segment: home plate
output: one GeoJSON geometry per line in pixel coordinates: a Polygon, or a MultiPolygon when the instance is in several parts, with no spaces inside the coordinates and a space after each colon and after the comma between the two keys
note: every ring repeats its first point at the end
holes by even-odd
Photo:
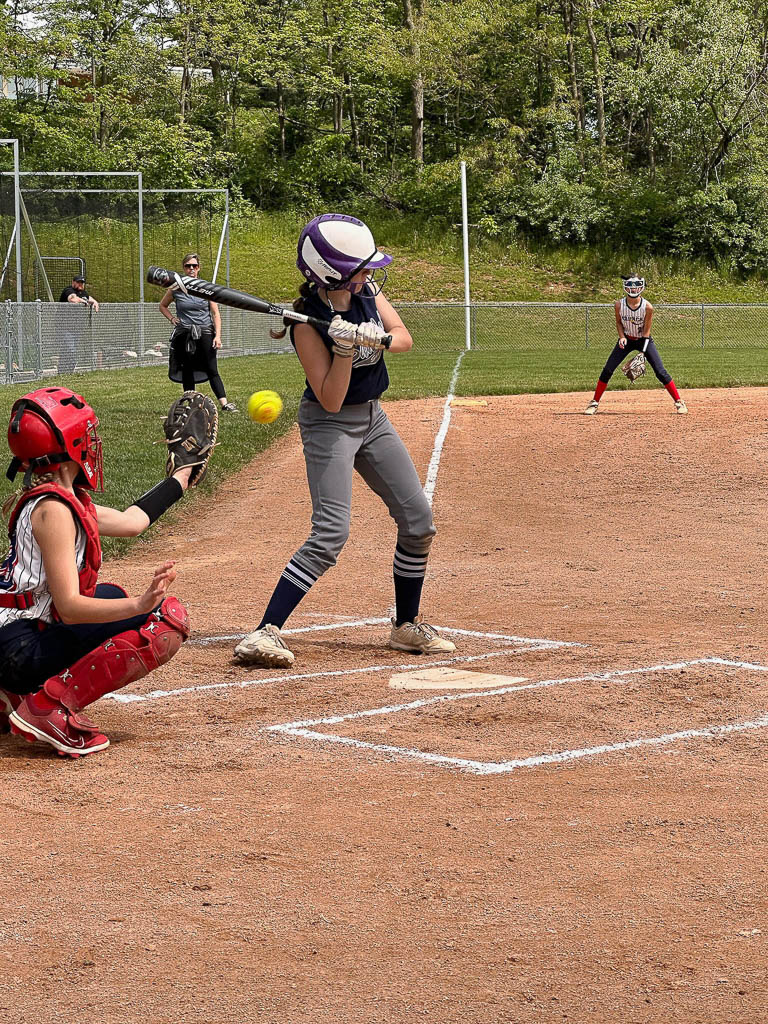
{"type": "Polygon", "coordinates": [[[390,688],[409,690],[471,690],[476,688],[503,687],[523,682],[527,677],[515,677],[442,667],[433,667],[390,676],[389,684],[390,688]]]}

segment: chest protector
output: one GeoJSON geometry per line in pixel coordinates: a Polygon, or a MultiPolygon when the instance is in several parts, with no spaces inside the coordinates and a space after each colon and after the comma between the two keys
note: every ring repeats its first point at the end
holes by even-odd
{"type": "MultiPolygon", "coordinates": [[[[42,495],[51,494],[68,505],[78,523],[82,526],[86,539],[85,556],[83,568],[79,570],[79,584],[80,594],[87,597],[93,596],[96,587],[102,556],[95,506],[86,490],[78,488],[74,494],[66,490],[56,483],[50,482],[39,485],[24,492],[14,508],[9,521],[9,536],[13,539],[19,514],[26,503],[42,495]]],[[[34,603],[34,592],[0,593],[0,607],[28,610],[34,603]]]]}

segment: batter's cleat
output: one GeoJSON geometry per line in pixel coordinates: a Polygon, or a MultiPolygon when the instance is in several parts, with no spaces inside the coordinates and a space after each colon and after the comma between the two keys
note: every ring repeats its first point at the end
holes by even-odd
{"type": "Polygon", "coordinates": [[[589,403],[584,412],[585,415],[594,415],[598,410],[598,402],[593,399],[589,403]]]}
{"type": "Polygon", "coordinates": [[[237,660],[245,664],[255,664],[270,667],[289,667],[294,663],[295,657],[284,641],[278,628],[270,623],[261,628],[256,630],[247,635],[234,649],[234,654],[237,660]]]}
{"type": "Polygon", "coordinates": [[[105,735],[99,732],[98,727],[83,714],[74,712],[59,704],[50,711],[40,714],[33,712],[26,697],[9,716],[11,731],[31,742],[38,740],[51,745],[60,756],[69,756],[74,758],[105,750],[109,745],[109,740],[105,735]]]}
{"type": "Polygon", "coordinates": [[[685,403],[682,399],[678,399],[680,400],[675,401],[675,410],[677,414],[687,414],[688,410],[685,403]]]}
{"type": "Polygon", "coordinates": [[[10,714],[18,707],[24,697],[6,690],[0,689],[0,734],[9,732],[10,728],[9,719],[10,714]]]}
{"type": "Polygon", "coordinates": [[[435,628],[424,621],[420,616],[413,622],[404,622],[400,626],[396,626],[394,617],[391,621],[392,625],[389,644],[391,648],[412,653],[437,654],[448,654],[454,652],[456,648],[454,643],[441,637],[435,628]]]}

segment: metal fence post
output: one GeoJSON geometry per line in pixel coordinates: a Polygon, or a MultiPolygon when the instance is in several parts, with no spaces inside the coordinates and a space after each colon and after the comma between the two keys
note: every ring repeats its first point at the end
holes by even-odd
{"type": "Polygon", "coordinates": [[[702,350],[705,346],[705,307],[703,303],[701,305],[701,344],[702,350]]]}
{"type": "MultiPolygon", "coordinates": [[[[6,366],[6,383],[13,383],[13,336],[12,325],[14,313],[13,304],[7,299],[5,306],[4,329],[5,334],[4,343],[4,347],[6,366]]],[[[16,304],[17,315],[21,304],[16,304]]]]}
{"type": "Polygon", "coordinates": [[[585,309],[585,337],[586,349],[589,349],[589,319],[590,307],[587,305],[585,309]]]}
{"type": "Polygon", "coordinates": [[[43,344],[42,315],[42,302],[38,299],[36,303],[37,351],[37,369],[38,377],[42,377],[43,361],[43,344]]]}

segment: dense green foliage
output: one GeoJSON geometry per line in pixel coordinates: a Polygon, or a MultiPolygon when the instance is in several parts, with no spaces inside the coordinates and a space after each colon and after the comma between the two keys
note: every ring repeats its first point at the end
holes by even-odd
{"type": "Polygon", "coordinates": [[[458,220],[458,160],[468,161],[475,235],[555,243],[586,243],[700,257],[743,273],[761,267],[768,250],[768,133],[764,114],[768,81],[768,7],[746,0],[374,0],[156,0],[85,0],[75,8],[63,0],[7,0],[0,11],[0,74],[16,94],[0,101],[0,132],[22,141],[24,166],[33,169],[143,169],[147,186],[231,185],[246,205],[306,212],[342,204],[367,215],[383,209],[451,224],[458,220]]]}

